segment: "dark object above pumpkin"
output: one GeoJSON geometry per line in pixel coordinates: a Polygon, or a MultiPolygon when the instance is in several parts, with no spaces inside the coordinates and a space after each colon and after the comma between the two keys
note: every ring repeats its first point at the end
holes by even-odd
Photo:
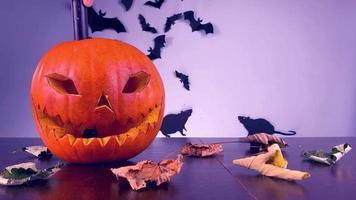
{"type": "Polygon", "coordinates": [[[155,0],[151,1],[148,1],[144,3],[144,5],[160,9],[162,5],[165,1],[166,0],[155,0]]]}
{"type": "Polygon", "coordinates": [[[149,54],[147,55],[151,60],[155,60],[156,59],[161,58],[161,50],[164,46],[165,47],[166,40],[165,39],[165,35],[160,35],[154,38],[154,45],[153,49],[151,46],[148,50],[149,54]]]}
{"type": "Polygon", "coordinates": [[[179,79],[182,84],[183,82],[183,87],[187,90],[189,91],[190,89],[190,85],[189,76],[179,72],[176,69],[175,74],[175,76],[179,79]]]}
{"type": "Polygon", "coordinates": [[[195,19],[194,15],[194,11],[190,10],[192,11],[187,11],[183,13],[184,17],[184,20],[188,20],[189,22],[189,24],[192,30],[192,32],[199,31],[204,31],[206,35],[207,34],[211,33],[212,34],[214,33],[214,29],[212,23],[209,22],[204,24],[202,22],[203,20],[199,18],[195,19]]]}
{"type": "Polygon", "coordinates": [[[139,13],[138,17],[141,27],[143,31],[153,33],[153,34],[157,33],[157,30],[148,23],[147,22],[144,16],[140,14],[139,13]]]}
{"type": "Polygon", "coordinates": [[[88,20],[89,26],[92,32],[93,33],[97,31],[101,31],[109,29],[116,31],[117,33],[126,32],[127,32],[126,29],[122,23],[118,18],[107,18],[103,16],[107,15],[100,10],[99,9],[99,13],[96,12],[93,7],[89,7],[88,10],[88,20]]]}
{"type": "Polygon", "coordinates": [[[122,0],[120,1],[121,3],[127,12],[129,9],[130,9],[133,3],[133,0],[122,0]]]}

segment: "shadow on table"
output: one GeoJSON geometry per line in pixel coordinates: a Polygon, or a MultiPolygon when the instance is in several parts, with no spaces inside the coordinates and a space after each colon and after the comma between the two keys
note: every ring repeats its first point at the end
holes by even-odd
{"type": "Polygon", "coordinates": [[[118,186],[117,184],[116,186],[118,190],[118,197],[123,198],[121,199],[138,200],[147,200],[154,199],[152,200],[159,199],[169,199],[174,196],[175,191],[173,185],[169,183],[164,183],[157,187],[154,183],[150,183],[147,188],[141,189],[137,191],[132,190],[128,182],[123,179],[121,179],[120,178],[118,186]]]}
{"type": "Polygon", "coordinates": [[[307,165],[309,171],[313,171],[313,173],[317,172],[324,175],[325,176],[326,174],[331,177],[335,177],[335,181],[340,182],[341,184],[345,182],[346,180],[350,180],[350,181],[354,180],[354,171],[347,165],[343,163],[339,163],[343,161],[341,161],[329,166],[329,165],[310,160],[303,160],[303,164],[307,165]]]}
{"type": "Polygon", "coordinates": [[[290,196],[303,198],[306,194],[305,190],[303,186],[294,181],[289,181],[272,178],[260,175],[238,175],[234,177],[239,180],[247,189],[259,198],[263,197],[263,199],[287,199],[291,197],[290,196]]]}
{"type": "Polygon", "coordinates": [[[39,199],[41,193],[45,193],[50,190],[51,190],[52,186],[47,180],[43,181],[36,181],[29,184],[25,184],[20,186],[0,186],[0,199],[39,199]]]}

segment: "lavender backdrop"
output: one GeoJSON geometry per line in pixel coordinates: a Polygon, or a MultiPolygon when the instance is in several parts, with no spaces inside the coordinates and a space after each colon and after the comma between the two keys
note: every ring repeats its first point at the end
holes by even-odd
{"type": "MultiPolygon", "coordinates": [[[[137,18],[139,13],[144,15],[150,24],[162,31],[166,17],[172,14],[192,9],[205,21],[211,21],[215,26],[217,34],[206,36],[197,32],[192,33],[186,22],[178,22],[167,35],[168,43],[162,54],[163,59],[154,61],[163,78],[166,89],[166,113],[173,113],[189,108],[193,108],[193,114],[186,124],[188,136],[201,137],[232,137],[245,135],[246,131],[237,120],[237,115],[245,115],[268,118],[280,131],[295,129],[298,136],[355,136],[356,126],[356,1],[348,0],[341,1],[331,0],[276,0],[266,1],[250,0],[246,1],[224,0],[169,0],[159,10],[141,5],[144,1],[136,0],[131,10],[127,12],[118,4],[118,0],[95,0],[95,9],[104,9],[109,17],[119,16],[129,32],[118,34],[112,31],[105,31],[92,36],[114,38],[126,41],[145,51],[151,46],[154,35],[141,31],[137,18]],[[189,75],[191,80],[191,92],[184,90],[173,74],[175,68],[189,75]]],[[[32,119],[29,93],[32,74],[38,61],[47,50],[57,43],[72,39],[71,13],[68,7],[70,0],[47,1],[43,0],[3,0],[0,9],[0,64],[1,68],[0,79],[1,96],[0,101],[0,137],[32,137],[37,135],[32,119]]]]}

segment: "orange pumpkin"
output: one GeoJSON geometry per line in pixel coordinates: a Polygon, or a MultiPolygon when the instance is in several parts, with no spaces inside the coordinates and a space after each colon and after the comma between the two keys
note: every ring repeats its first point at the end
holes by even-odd
{"type": "Polygon", "coordinates": [[[130,159],[148,147],[157,134],[161,126],[165,103],[163,83],[157,70],[147,56],[131,45],[116,40],[106,39],[88,39],[84,40],[64,42],[51,49],[40,61],[33,76],[31,90],[33,114],[37,128],[44,143],[54,154],[63,160],[75,163],[84,163],[107,162],[130,159]]]}

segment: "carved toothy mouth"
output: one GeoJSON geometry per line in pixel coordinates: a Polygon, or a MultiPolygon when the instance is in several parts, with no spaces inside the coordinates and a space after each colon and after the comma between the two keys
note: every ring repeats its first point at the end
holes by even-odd
{"type": "Polygon", "coordinates": [[[41,110],[36,106],[36,112],[39,123],[43,132],[54,136],[58,140],[65,138],[68,138],[69,143],[72,145],[78,140],[83,140],[83,143],[86,145],[90,144],[93,140],[98,140],[103,147],[113,137],[120,145],[124,143],[127,138],[131,138],[133,141],[138,135],[147,133],[151,130],[156,128],[160,116],[161,106],[157,105],[153,108],[151,108],[147,115],[145,115],[142,119],[135,123],[131,123],[131,126],[124,131],[118,132],[105,136],[101,136],[99,131],[95,127],[93,128],[84,127],[80,126],[76,126],[69,122],[67,123],[63,123],[58,115],[55,117],[50,116],[46,111],[46,109],[41,110]]]}

